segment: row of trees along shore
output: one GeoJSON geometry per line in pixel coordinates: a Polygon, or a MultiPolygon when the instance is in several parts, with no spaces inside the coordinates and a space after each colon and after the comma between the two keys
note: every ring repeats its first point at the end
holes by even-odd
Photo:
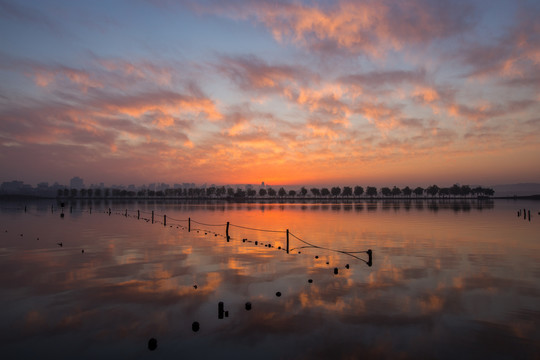
{"type": "Polygon", "coordinates": [[[146,189],[135,191],[120,189],[99,188],[93,189],[59,189],[57,194],[58,198],[167,198],[190,199],[226,199],[230,198],[241,199],[261,199],[284,198],[317,199],[399,198],[455,198],[490,197],[494,195],[494,189],[479,186],[472,188],[468,185],[460,185],[456,184],[451,187],[440,187],[436,185],[431,185],[426,188],[418,187],[413,189],[408,186],[401,188],[394,186],[393,188],[385,187],[378,189],[369,185],[365,189],[361,186],[349,187],[314,188],[308,189],[304,187],[298,190],[286,190],[282,187],[277,190],[268,187],[257,190],[251,188],[245,189],[228,187],[184,188],[167,189],[156,191],[146,189]]]}

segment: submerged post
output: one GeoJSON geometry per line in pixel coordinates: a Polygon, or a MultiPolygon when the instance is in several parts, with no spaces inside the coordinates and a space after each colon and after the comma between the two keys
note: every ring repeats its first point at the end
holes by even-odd
{"type": "Polygon", "coordinates": [[[227,222],[226,227],[226,237],[228,243],[230,239],[229,232],[229,222],[227,222]]]}
{"type": "Polygon", "coordinates": [[[125,212],[125,216],[126,218],[128,214],[128,210],[126,208],[125,212]]]}
{"type": "Polygon", "coordinates": [[[51,205],[51,213],[55,212],[54,211],[53,205],[51,205]]]}
{"type": "Polygon", "coordinates": [[[166,226],[166,215],[164,215],[164,226],[166,226]]]}
{"type": "Polygon", "coordinates": [[[189,216],[188,221],[188,232],[190,232],[190,228],[191,220],[189,216]]]}
{"type": "Polygon", "coordinates": [[[111,209],[110,207],[108,213],[110,217],[111,214],[111,209]]]}
{"type": "Polygon", "coordinates": [[[137,219],[140,219],[140,210],[136,210],[138,211],[138,214],[137,219]]]}
{"type": "Polygon", "coordinates": [[[152,225],[154,222],[154,212],[152,209],[152,225]]]}
{"type": "Polygon", "coordinates": [[[27,211],[27,207],[25,204],[24,210],[25,214],[27,211]]]}
{"type": "Polygon", "coordinates": [[[289,253],[289,229],[287,229],[286,232],[286,251],[288,255],[289,253]]]}

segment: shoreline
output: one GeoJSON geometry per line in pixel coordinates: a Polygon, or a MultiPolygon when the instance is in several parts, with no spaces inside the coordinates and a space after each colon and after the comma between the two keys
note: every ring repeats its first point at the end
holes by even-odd
{"type": "Polygon", "coordinates": [[[536,201],[540,200],[540,194],[519,196],[469,197],[384,197],[380,196],[374,197],[348,197],[326,198],[302,197],[291,197],[287,196],[274,198],[264,197],[239,198],[231,197],[216,198],[210,197],[201,197],[197,198],[191,197],[140,197],[136,196],[130,197],[114,197],[110,196],[106,197],[102,196],[98,197],[67,197],[47,196],[16,194],[0,194],[0,201],[5,200],[56,200],[59,202],[80,201],[78,200],[93,201],[101,201],[105,200],[114,201],[128,201],[132,200],[141,201],[168,201],[191,202],[219,202],[268,203],[298,202],[313,203],[347,203],[359,201],[454,201],[458,200],[477,201],[510,200],[532,200],[536,201]]]}

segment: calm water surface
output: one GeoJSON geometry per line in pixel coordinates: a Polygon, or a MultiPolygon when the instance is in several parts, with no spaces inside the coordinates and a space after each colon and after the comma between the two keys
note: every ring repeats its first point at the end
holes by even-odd
{"type": "Polygon", "coordinates": [[[360,202],[347,204],[200,204],[133,202],[67,202],[63,217],[56,201],[0,202],[0,327],[3,358],[221,358],[302,359],[325,358],[491,358],[540,358],[540,202],[496,200],[491,202],[463,201],[360,202]],[[516,216],[518,210],[531,209],[531,221],[516,216]],[[149,338],[157,338],[157,350],[148,349],[149,338]],[[289,254],[285,253],[287,228],[290,232],[289,254]],[[192,329],[195,321],[201,326],[197,332],[192,329]],[[225,240],[228,221],[230,241],[225,240]],[[368,249],[374,251],[369,265],[368,249]],[[307,247],[307,242],[323,248],[307,247]]]}

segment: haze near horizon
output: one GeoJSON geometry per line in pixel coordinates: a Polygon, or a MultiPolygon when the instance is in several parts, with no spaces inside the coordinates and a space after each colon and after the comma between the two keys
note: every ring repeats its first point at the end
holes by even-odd
{"type": "Polygon", "coordinates": [[[88,183],[120,183],[183,182],[227,184],[247,183],[300,184],[498,184],[539,182],[540,176],[540,24],[540,3],[532,1],[335,1],[184,1],[150,0],[106,2],[34,1],[0,1],[0,29],[2,35],[0,59],[0,181],[51,182],[79,175],[88,183]]]}

